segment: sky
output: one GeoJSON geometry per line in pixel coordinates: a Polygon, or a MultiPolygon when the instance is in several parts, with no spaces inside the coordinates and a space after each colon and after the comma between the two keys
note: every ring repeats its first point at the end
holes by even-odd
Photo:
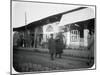
{"type": "Polygon", "coordinates": [[[25,25],[25,12],[26,14],[27,24],[29,24],[30,23],[44,18],[55,14],[67,11],[80,7],[81,6],[75,5],[69,5],[65,4],[67,5],[63,4],[55,4],[43,3],[29,2],[23,2],[13,1],[12,4],[12,27],[15,28],[20,27],[25,25]]]}

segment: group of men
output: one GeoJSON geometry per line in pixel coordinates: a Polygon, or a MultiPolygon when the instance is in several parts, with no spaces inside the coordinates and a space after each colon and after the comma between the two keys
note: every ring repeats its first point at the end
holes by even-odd
{"type": "Polygon", "coordinates": [[[51,34],[51,37],[48,41],[48,47],[50,55],[51,60],[54,60],[54,56],[56,59],[58,55],[60,59],[62,56],[63,50],[65,46],[64,47],[63,39],[59,37],[56,37],[56,39],[53,38],[53,34],[51,34]]]}

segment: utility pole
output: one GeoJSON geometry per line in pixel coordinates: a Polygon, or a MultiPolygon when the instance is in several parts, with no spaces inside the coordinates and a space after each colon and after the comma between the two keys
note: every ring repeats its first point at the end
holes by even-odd
{"type": "Polygon", "coordinates": [[[25,42],[27,48],[28,44],[28,34],[27,23],[27,15],[25,11],[25,33],[24,31],[25,35],[26,44],[25,42]]]}
{"type": "MultiPolygon", "coordinates": [[[[27,25],[27,20],[26,11],[25,14],[25,25],[27,25]]],[[[27,30],[27,26],[25,26],[25,30],[27,30]]]]}

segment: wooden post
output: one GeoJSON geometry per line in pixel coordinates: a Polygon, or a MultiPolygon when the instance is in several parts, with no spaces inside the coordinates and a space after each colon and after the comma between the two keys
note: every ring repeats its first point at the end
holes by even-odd
{"type": "Polygon", "coordinates": [[[35,47],[36,42],[35,44],[36,41],[36,36],[37,30],[35,28],[34,35],[34,49],[35,47]]]}

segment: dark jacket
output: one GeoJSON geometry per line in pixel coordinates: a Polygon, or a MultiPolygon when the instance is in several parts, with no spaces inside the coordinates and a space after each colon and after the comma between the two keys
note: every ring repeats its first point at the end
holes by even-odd
{"type": "Polygon", "coordinates": [[[60,39],[56,39],[56,53],[59,53],[57,54],[62,53],[63,53],[64,46],[63,42],[64,41],[60,39]]]}
{"type": "Polygon", "coordinates": [[[49,53],[55,53],[56,52],[55,49],[55,40],[52,38],[51,37],[48,41],[48,45],[49,53]]]}

